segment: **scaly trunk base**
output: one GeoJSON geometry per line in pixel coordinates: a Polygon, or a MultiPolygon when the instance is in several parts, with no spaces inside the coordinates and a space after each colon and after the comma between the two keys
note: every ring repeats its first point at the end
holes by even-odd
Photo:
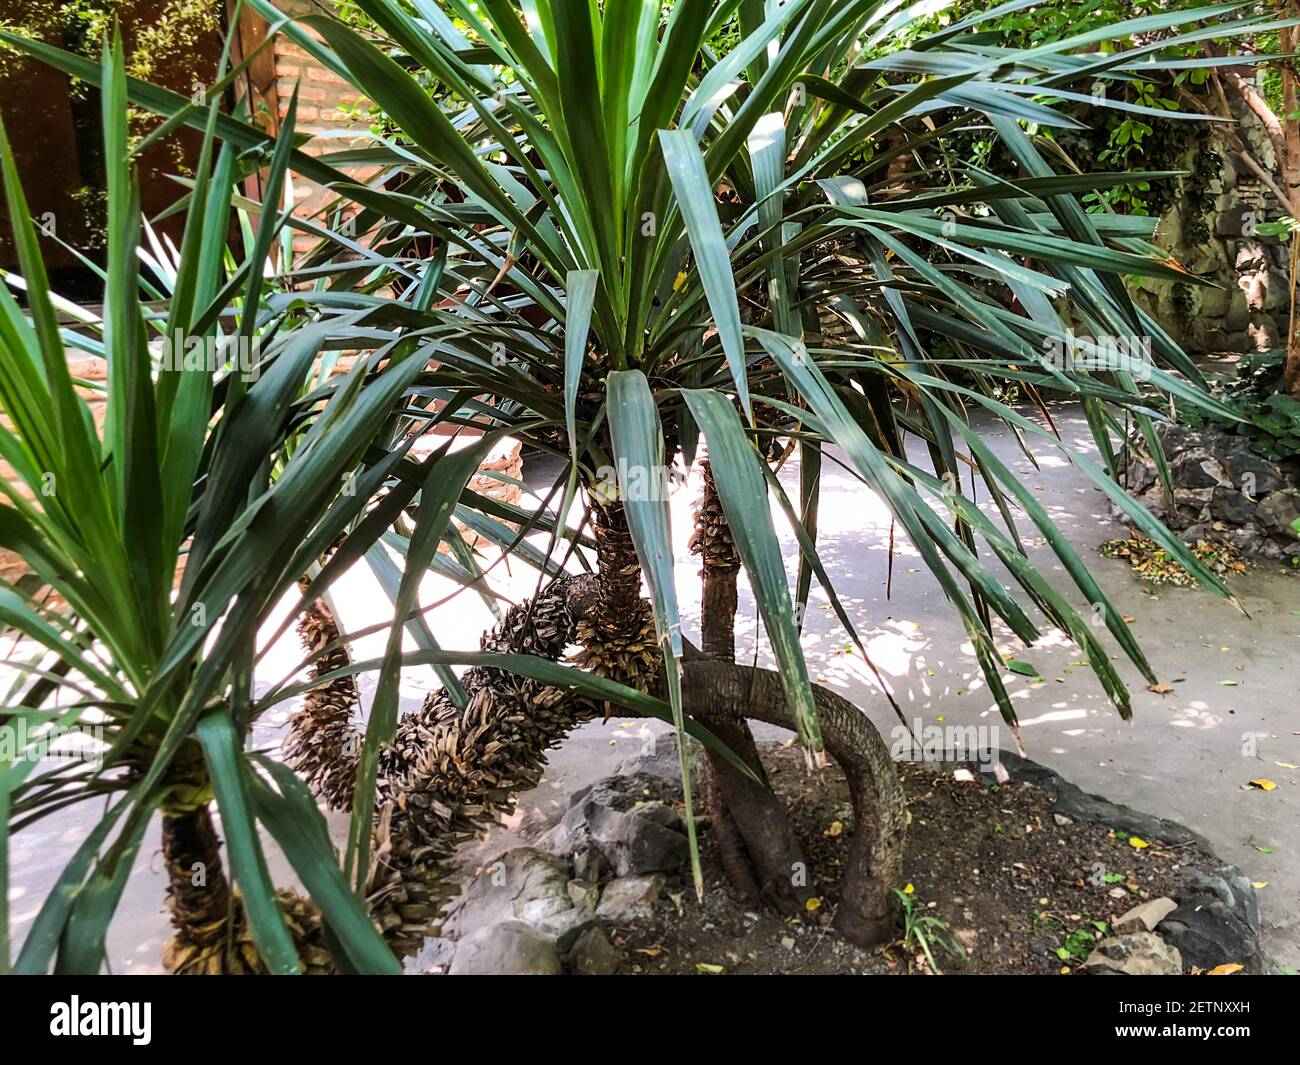
{"type": "MultiPolygon", "coordinates": [[[[232,891],[220,859],[220,844],[208,805],[163,815],[163,853],[168,876],[168,905],[175,934],[163,951],[163,965],[172,975],[263,975],[267,971],[254,945],[238,894],[232,891]]],[[[283,889],[276,894],[306,974],[321,975],[334,972],[333,961],[325,945],[321,915],[308,900],[283,889]]]]}
{"type": "Polygon", "coordinates": [[[641,570],[622,503],[601,504],[592,502],[592,526],[597,548],[598,576],[598,593],[578,621],[576,637],[581,649],[574,661],[579,667],[642,690],[654,682],[662,665],[654,619],[648,604],[641,594],[641,570]]]}
{"type": "MultiPolygon", "coordinates": [[[[349,676],[320,683],[305,694],[302,707],[292,716],[284,747],[285,761],[331,809],[348,811],[351,807],[361,737],[352,720],[361,700],[354,678],[349,676]]],[[[304,650],[311,656],[339,640],[340,634],[335,619],[322,599],[316,599],[304,609],[297,623],[297,631],[304,650]]],[[[326,651],[311,665],[309,676],[313,681],[351,665],[346,646],[338,645],[326,651]]],[[[298,584],[304,591],[308,583],[305,578],[298,584]]]]}

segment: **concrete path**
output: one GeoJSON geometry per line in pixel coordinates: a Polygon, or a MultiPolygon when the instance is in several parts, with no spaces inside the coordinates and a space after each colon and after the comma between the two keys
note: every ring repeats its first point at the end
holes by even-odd
{"type": "MultiPolygon", "coordinates": [[[[1033,446],[1040,468],[1036,472],[1005,433],[990,436],[995,451],[1033,486],[1047,510],[1082,556],[1117,609],[1133,618],[1132,629],[1161,681],[1174,687],[1170,694],[1153,694],[1128,661],[1116,663],[1133,692],[1133,722],[1120,720],[1091,672],[1070,640],[1051,632],[1029,650],[1007,631],[999,648],[1036,666],[1045,683],[1007,673],[1028,754],[1082,787],[1136,808],[1180,821],[1208,838],[1222,857],[1268,885],[1259,890],[1266,946],[1280,963],[1300,968],[1300,771],[1276,764],[1300,765],[1300,576],[1268,563],[1231,582],[1249,617],[1207,591],[1141,583],[1123,561],[1101,558],[1096,546],[1127,532],[1110,514],[1109,502],[1078,469],[1040,445],[1033,446]],[[1278,783],[1272,792],[1248,787],[1258,777],[1278,783]]],[[[885,596],[888,516],[867,503],[849,475],[829,473],[822,487],[820,550],[837,593],[852,600],[851,612],[875,663],[885,673],[907,718],[997,727],[1000,717],[986,689],[959,620],[908,545],[897,552],[891,598],[885,596]]],[[[896,722],[856,652],[848,654],[829,610],[812,609],[805,646],[817,669],[886,730],[896,722]]],[[[1027,522],[1021,530],[1031,557],[1084,612],[1083,598],[1027,522]]],[[[1053,413],[1066,440],[1091,454],[1091,437],[1081,415],[1053,413]]]]}

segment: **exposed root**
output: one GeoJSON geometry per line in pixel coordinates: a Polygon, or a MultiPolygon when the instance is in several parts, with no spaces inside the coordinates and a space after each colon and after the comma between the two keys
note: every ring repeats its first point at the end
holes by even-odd
{"type": "MultiPolygon", "coordinates": [[[[791,877],[790,869],[803,866],[803,854],[785,807],[770,789],[749,728],[739,705],[722,705],[701,710],[700,720],[749,766],[758,779],[748,777],[720,755],[706,750],[707,780],[707,805],[725,873],[734,891],[753,904],[763,900],[785,915],[801,914],[810,892],[806,882],[791,877]]],[[[703,488],[695,509],[695,528],[688,547],[701,557],[702,598],[701,617],[702,653],[709,659],[729,663],[734,661],[734,620],[737,607],[737,581],[741,563],[708,460],[702,460],[703,488]]]]}
{"type": "MultiPolygon", "coordinates": [[[[848,782],[854,810],[854,833],[851,842],[834,926],[856,945],[874,945],[892,938],[895,919],[893,889],[900,881],[907,815],[902,786],[887,746],[865,713],[830,689],[813,685],[818,717],[827,750],[838,763],[848,782]]],[[[793,730],[796,726],[777,672],[721,663],[700,658],[687,661],[683,673],[683,697],[686,711],[694,716],[717,706],[743,707],[743,716],[793,730]]]]}

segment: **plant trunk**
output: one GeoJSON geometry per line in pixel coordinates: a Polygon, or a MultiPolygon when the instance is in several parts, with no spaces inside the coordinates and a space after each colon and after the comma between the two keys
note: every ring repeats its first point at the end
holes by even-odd
{"type": "MultiPolygon", "coordinates": [[[[380,751],[374,857],[367,897],[372,913],[399,957],[415,951],[436,922],[446,886],[446,864],[457,843],[474,836],[513,807],[515,794],[537,785],[548,748],[560,743],[573,727],[596,716],[625,711],[532,681],[505,670],[475,666],[461,679],[470,703],[457,709],[445,689],[431,694],[420,712],[402,717],[394,740],[380,751]]],[[[498,626],[481,640],[483,650],[531,654],[557,662],[573,642],[583,646],[577,660],[596,672],[655,691],[662,680],[653,617],[640,592],[641,573],[622,508],[617,504],[592,507],[599,556],[599,576],[566,576],[552,583],[537,598],[511,608],[498,626]]],[[[892,934],[891,891],[899,872],[903,820],[902,793],[883,743],[860,711],[835,694],[815,688],[827,747],[849,777],[857,820],[837,926],[857,943],[878,942],[892,934]]],[[[760,768],[743,716],[794,728],[777,674],[696,658],[684,662],[683,686],[688,711],[702,720],[741,723],[738,735],[717,724],[714,729],[732,749],[760,768]]],[[[781,855],[763,867],[774,903],[808,888],[796,845],[769,836],[789,832],[785,809],[750,804],[727,796],[729,809],[742,826],[752,855],[781,855]]],[[[727,763],[728,780],[749,781],[727,763]]],[[[766,787],[757,793],[763,802],[776,802],[766,787]]]]}
{"type": "Polygon", "coordinates": [[[207,804],[189,810],[164,815],[162,838],[164,859],[168,876],[168,906],[175,935],[164,952],[164,965],[175,975],[205,975],[229,971],[227,960],[232,896],[220,857],[220,843],[207,804]]]}
{"type": "MultiPolygon", "coordinates": [[[[740,896],[753,905],[762,898],[783,914],[802,913],[811,889],[796,873],[804,867],[802,852],[785,809],[768,784],[751,731],[738,705],[713,707],[700,720],[759,777],[754,781],[717,753],[707,749],[707,804],[726,877],[740,896]]],[[[695,514],[695,529],[689,547],[701,557],[702,598],[701,619],[702,651],[707,658],[726,663],[734,662],[734,620],[737,608],[737,581],[740,563],[708,460],[702,461],[703,489],[695,514]]]]}
{"type": "Polygon", "coordinates": [[[706,459],[701,461],[703,483],[701,495],[695,510],[695,528],[688,547],[701,558],[702,599],[701,618],[702,653],[711,659],[727,662],[734,662],[734,618],[738,607],[737,580],[741,561],[733,540],[719,496],[710,463],[706,459]]]}
{"type": "Polygon", "coordinates": [[[592,500],[592,521],[597,550],[598,596],[590,617],[579,620],[577,628],[578,641],[583,648],[576,660],[579,665],[596,673],[644,690],[653,683],[660,669],[660,657],[654,620],[649,604],[641,595],[641,568],[622,503],[613,501],[601,503],[592,500]]]}
{"type": "MultiPolygon", "coordinates": [[[[204,805],[164,814],[162,836],[164,860],[168,876],[168,905],[175,934],[163,950],[163,964],[172,975],[264,975],[267,970],[255,946],[239,895],[231,887],[221,862],[219,841],[209,805],[204,805]]],[[[321,915],[312,901],[289,890],[278,890],[276,896],[304,972],[310,975],[328,975],[337,971],[326,943],[321,915]]]]}
{"type": "MultiPolygon", "coordinates": [[[[333,809],[346,810],[351,808],[361,736],[352,723],[353,712],[359,707],[359,694],[354,678],[349,676],[325,682],[307,692],[301,708],[293,715],[284,745],[286,763],[333,809]]],[[[304,609],[297,623],[298,638],[309,656],[339,640],[340,635],[335,619],[323,599],[318,598],[304,609]]],[[[314,681],[336,670],[347,668],[351,663],[347,648],[341,644],[323,653],[310,667],[309,678],[314,681]]],[[[305,577],[298,582],[304,592],[309,583],[305,577]]]]}
{"type": "MultiPolygon", "coordinates": [[[[887,746],[863,711],[828,689],[812,685],[825,745],[847,779],[854,811],[854,829],[840,887],[840,898],[833,924],[850,941],[866,947],[892,939],[895,925],[894,887],[900,882],[907,813],[902,786],[887,746]]],[[[745,716],[784,728],[796,727],[777,672],[700,659],[688,660],[683,671],[683,697],[686,710],[694,716],[708,713],[710,709],[743,707],[745,716]]]]}
{"type": "MultiPolygon", "coordinates": [[[[468,705],[459,709],[445,687],[430,694],[419,711],[401,717],[393,740],[379,751],[373,857],[366,890],[367,903],[389,945],[400,958],[417,952],[428,935],[434,934],[446,900],[456,893],[446,869],[457,843],[476,837],[513,810],[516,794],[536,786],[545,766],[547,750],[561,742],[575,726],[600,714],[602,708],[590,700],[505,670],[477,665],[460,677],[468,705]]],[[[585,575],[558,578],[532,599],[511,607],[496,626],[479,640],[482,651],[527,654],[558,662],[577,638],[577,626],[590,623],[596,612],[596,579],[585,575]]]]}
{"type": "MultiPolygon", "coordinates": [[[[1300,45],[1300,34],[1295,26],[1280,29],[1280,50],[1289,57],[1282,60],[1282,78],[1283,114],[1281,123],[1284,134],[1285,157],[1277,161],[1282,172],[1284,186],[1290,197],[1290,216],[1300,222],[1300,118],[1295,117],[1300,110],[1300,80],[1297,76],[1293,54],[1300,45]]],[[[1296,301],[1300,263],[1300,230],[1290,233],[1289,293],[1290,297],[1284,373],[1286,392],[1300,398],[1300,320],[1297,316],[1296,301]]],[[[1282,13],[1286,17],[1300,17],[1300,0],[1285,0],[1282,13]]]]}

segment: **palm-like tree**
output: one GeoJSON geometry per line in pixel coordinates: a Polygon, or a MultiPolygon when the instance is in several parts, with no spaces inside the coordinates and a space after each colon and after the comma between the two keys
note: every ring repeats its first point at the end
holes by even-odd
{"type": "MultiPolygon", "coordinates": [[[[1056,173],[1022,124],[1070,125],[1042,101],[1071,96],[1070,85],[1164,65],[1165,49],[1205,36],[1203,27],[1117,55],[1084,53],[1102,33],[1017,52],[987,48],[972,19],[893,55],[876,47],[916,15],[874,2],[753,5],[703,2],[533,5],[526,16],[505,0],[478,5],[361,1],[379,39],[322,16],[287,23],[281,29],[376,102],[401,139],[363,152],[403,182],[397,195],[334,185],[366,207],[359,219],[386,257],[405,251],[403,271],[438,271],[444,301],[397,271],[371,271],[360,286],[378,300],[368,324],[386,324],[410,338],[437,337],[453,323],[475,322],[473,341],[452,344],[423,382],[463,404],[450,421],[514,434],[570,460],[555,497],[585,488],[601,578],[594,619],[577,623],[585,667],[643,686],[649,681],[723,737],[752,773],[715,757],[724,809],[755,875],[734,878],[791,909],[803,902],[788,880],[798,847],[766,788],[742,717],[766,715],[796,728],[815,758],[825,724],[798,648],[794,600],[804,602],[817,561],[813,513],[821,445],[836,443],[864,482],[883,496],[964,621],[990,686],[1008,721],[1015,723],[991,637],[994,614],[1029,641],[1039,629],[974,553],[982,538],[1049,620],[1078,640],[1123,715],[1128,695],[1092,628],[1023,558],[1013,522],[1001,531],[961,491],[964,467],[981,474],[1006,518],[1018,504],[1044,534],[1130,659],[1154,677],[1126,626],[1032,496],[971,431],[963,406],[980,405],[1025,434],[1050,435],[994,398],[997,383],[1077,394],[1108,456],[1115,409],[1129,410],[1149,434],[1152,401],[1125,371],[1070,372],[1041,357],[1075,314],[1097,335],[1151,336],[1155,359],[1144,369],[1155,388],[1200,401],[1195,367],[1128,299],[1120,275],[1178,276],[1132,220],[1085,216],[1075,196],[1133,175],[1056,173]],[[664,498],[637,492],[678,448],[691,457],[701,428],[711,453],[698,537],[706,559],[705,650],[728,660],[736,571],[747,569],[777,659],[784,707],[755,711],[753,677],[729,664],[686,662],[670,568],[664,498]],[[1013,181],[949,160],[938,173],[911,172],[940,132],[986,119],[1021,165],[1013,181]],[[805,538],[796,598],[788,593],[768,512],[767,486],[776,492],[805,538]],[[796,507],[764,468],[775,436],[796,440],[805,470],[796,507]],[[915,469],[901,446],[907,432],[927,442],[934,470],[915,469]],[[715,55],[710,36],[735,17],[739,43],[715,55]],[[436,102],[417,84],[412,68],[440,84],[436,102]],[[643,576],[650,587],[654,618],[640,603],[643,576]],[[943,500],[954,526],[939,516],[929,492],[943,500]],[[430,235],[440,252],[426,263],[430,235]]],[[[838,920],[860,939],[878,938],[886,924],[887,870],[901,836],[891,769],[840,737],[837,758],[863,765],[862,823],[899,827],[878,832],[838,920]]],[[[1222,590],[1174,538],[1123,497],[1106,470],[1071,456],[1210,586],[1222,590]]],[[[1193,24],[1194,11],[1113,26],[1106,38],[1193,24]]]]}
{"type": "MultiPolygon", "coordinates": [[[[1039,628],[974,550],[982,539],[1048,621],[1077,639],[1122,715],[1129,697],[1097,634],[1024,557],[1010,509],[1017,504],[1048,540],[1086,600],[1144,676],[1155,678],[1124,623],[1035,499],[969,427],[965,410],[974,405],[1061,448],[1207,585],[1224,591],[1181,545],[1121,492],[1110,475],[1114,411],[1130,411],[1148,431],[1158,391],[1206,404],[1189,360],[1127,298],[1121,275],[1186,276],[1145,243],[1140,221],[1085,215],[1075,196],[1135,175],[1056,173],[1026,123],[1043,130],[1069,122],[1047,106],[1079,84],[1166,67],[1166,48],[1259,28],[1258,19],[1200,27],[1117,54],[1087,52],[1098,41],[1220,18],[1223,8],[1142,18],[1096,33],[1017,52],[988,47],[974,21],[953,25],[898,54],[881,47],[916,14],[875,0],[789,0],[781,4],[609,1],[603,5],[484,2],[360,0],[376,35],[320,15],[287,22],[264,0],[251,1],[270,21],[376,102],[400,136],[321,160],[294,153],[291,165],[360,206],[367,258],[341,263],[316,300],[358,312],[370,339],[386,335],[431,363],[414,385],[445,424],[512,434],[569,460],[552,494],[563,515],[579,493],[590,516],[600,579],[594,604],[567,612],[589,669],[664,695],[680,728],[691,711],[729,739],[736,786],[722,790],[761,889],[788,906],[792,833],[758,834],[752,812],[773,809],[739,719],[752,715],[795,727],[814,761],[825,745],[854,776],[859,816],[855,859],[837,921],[864,942],[883,935],[902,830],[897,782],[866,720],[808,681],[795,613],[816,574],[851,632],[816,555],[815,495],[823,445],[834,444],[857,475],[883,498],[960,615],[1003,715],[1015,722],[991,636],[994,615],[1027,641],[1039,628]],[[653,489],[672,455],[693,456],[702,430],[718,495],[702,508],[702,531],[730,539],[755,591],[780,673],[694,659],[680,629],[663,492],[653,489]],[[1079,396],[1107,460],[1100,468],[995,397],[1005,382],[1079,396]],[[1067,344],[1072,317],[1095,335],[1151,337],[1147,392],[1124,369],[1068,370],[1043,359],[1044,346],[1067,344]],[[952,160],[926,173],[912,172],[944,131],[988,121],[1021,167],[1013,180],[952,160]],[[801,542],[801,573],[790,595],[769,510],[769,491],[789,514],[801,542]],[[768,466],[773,438],[793,440],[801,455],[801,498],[789,500],[768,466]],[[962,489],[965,468],[981,475],[1006,525],[993,523],[962,489]],[[926,442],[934,468],[915,467],[901,445],[908,432],[926,442]],[[375,182],[350,181],[340,166],[379,163],[375,182]],[[737,43],[715,50],[714,33],[735,24],[737,43]],[[416,75],[431,75],[442,91],[432,100],[416,75]]],[[[411,749],[387,699],[370,724],[358,766],[350,864],[359,883],[369,874],[370,786],[382,761],[411,749]]],[[[448,826],[469,824],[494,804],[430,763],[404,781],[436,814],[413,829],[413,844],[429,846],[448,826]]],[[[463,496],[459,516],[550,527],[554,544],[579,536],[545,515],[477,514],[484,501],[463,496]]],[[[137,84],[132,99],[180,121],[197,120],[186,100],[137,84]]],[[[577,712],[504,745],[526,763],[581,713],[577,712]]],[[[464,711],[467,692],[448,688],[409,731],[464,711]]],[[[259,129],[222,117],[216,133],[243,150],[267,146],[259,129]]],[[[711,651],[725,660],[731,595],[705,621],[711,651]]],[[[512,666],[544,686],[563,675],[523,659],[482,661],[481,669],[512,666]]],[[[524,622],[503,632],[493,650],[563,652],[553,641],[512,645],[524,622]]],[[[68,71],[87,76],[72,57],[27,44],[68,71]]]]}
{"type": "Polygon", "coordinates": [[[151,819],[160,812],[174,936],[164,959],[173,972],[192,973],[335,969],[395,972],[395,961],[341,872],[323,820],[303,783],[244,744],[256,712],[252,682],[259,630],[315,557],[342,537],[341,554],[361,551],[361,541],[347,536],[401,457],[399,451],[368,464],[364,452],[400,414],[402,396],[423,366],[385,351],[382,368],[359,361],[350,373],[321,383],[317,366],[330,326],[292,319],[276,307],[262,269],[283,220],[275,207],[285,179],[292,133],[267,161],[267,200],[242,260],[228,251],[231,204],[240,173],[236,150],[214,140],[215,107],[205,111],[206,140],[188,200],[183,245],[175,257],[159,241],[142,250],[138,187],[127,130],[126,78],[120,41],[100,67],[108,181],[109,251],[101,319],[52,295],[11,149],[0,129],[0,167],[21,268],[0,290],[0,449],[9,470],[0,481],[0,545],[19,554],[30,576],[0,589],[0,618],[25,641],[0,718],[7,742],[0,770],[0,965],[10,966],[8,912],[4,905],[10,835],[82,802],[100,801],[105,807],[43,904],[13,964],[19,972],[97,972],[103,963],[107,931],[151,819]],[[100,356],[108,365],[104,423],[98,427],[66,361],[73,350],[100,356]],[[258,825],[277,839],[311,895],[310,902],[270,884],[258,825]],[[81,729],[95,737],[84,758],[41,761],[49,739],[81,729]],[[219,812],[233,884],[222,860],[213,807],[219,812]]]}

